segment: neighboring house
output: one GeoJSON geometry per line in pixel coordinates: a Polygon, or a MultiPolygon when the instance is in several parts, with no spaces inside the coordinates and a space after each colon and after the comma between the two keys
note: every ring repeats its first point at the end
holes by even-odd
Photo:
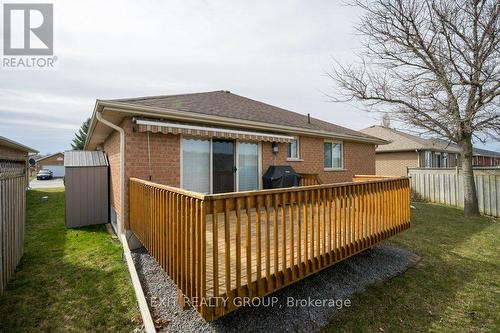
{"type": "Polygon", "coordinates": [[[47,169],[52,171],[54,177],[64,177],[65,173],[64,162],[64,153],[60,152],[53,154],[39,158],[35,160],[35,165],[36,173],[42,169],[47,169]]]}
{"type": "Polygon", "coordinates": [[[483,167],[500,166],[500,153],[498,152],[487,150],[475,148],[473,150],[473,166],[479,167],[483,167]]]}
{"type": "Polygon", "coordinates": [[[0,136],[0,293],[1,295],[6,285],[13,273],[23,254],[23,248],[25,224],[26,190],[28,183],[28,154],[38,152],[33,149],[4,137],[0,136]]]}
{"type": "MultiPolygon", "coordinates": [[[[407,168],[445,168],[461,166],[460,151],[457,145],[453,143],[449,143],[439,139],[428,139],[413,135],[387,127],[375,125],[362,130],[363,133],[377,137],[390,142],[389,144],[378,146],[376,150],[376,174],[380,175],[397,176],[407,176],[407,168]]],[[[481,164],[475,162],[483,162],[482,166],[494,166],[499,165],[500,159],[499,153],[474,148],[473,165],[478,166],[481,164]]]]}
{"type": "Polygon", "coordinates": [[[317,174],[322,183],[349,182],[355,174],[375,174],[375,145],[388,143],[381,139],[317,119],[223,91],[203,93],[110,100],[97,100],[85,146],[86,150],[104,150],[109,158],[111,183],[110,200],[112,221],[124,211],[123,220],[127,226],[128,198],[128,178],[135,177],[202,193],[216,193],[262,189],[262,176],[271,165],[291,165],[298,173],[317,174]],[[123,177],[119,176],[123,167],[123,177]]]}

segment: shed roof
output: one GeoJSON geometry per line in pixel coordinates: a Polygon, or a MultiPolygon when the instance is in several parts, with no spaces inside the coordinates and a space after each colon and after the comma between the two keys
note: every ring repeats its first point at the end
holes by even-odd
{"type": "Polygon", "coordinates": [[[64,151],[64,167],[87,167],[108,166],[108,161],[106,156],[103,151],[64,151]]]}

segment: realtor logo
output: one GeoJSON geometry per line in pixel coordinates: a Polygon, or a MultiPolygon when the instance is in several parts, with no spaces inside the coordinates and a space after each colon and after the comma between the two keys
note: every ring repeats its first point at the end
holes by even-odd
{"type": "Polygon", "coordinates": [[[31,4],[22,3],[18,4],[3,4],[3,52],[5,56],[49,56],[53,55],[53,4],[43,4],[37,3],[31,4]]]}

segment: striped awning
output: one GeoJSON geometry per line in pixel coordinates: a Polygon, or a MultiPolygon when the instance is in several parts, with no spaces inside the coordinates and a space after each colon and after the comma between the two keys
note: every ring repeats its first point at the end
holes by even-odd
{"type": "Polygon", "coordinates": [[[271,133],[257,132],[239,130],[195,125],[184,123],[178,123],[155,121],[151,120],[137,119],[136,122],[139,132],[146,132],[170,134],[180,134],[188,136],[211,138],[238,139],[248,141],[282,142],[287,143],[292,141],[295,137],[271,133]]]}

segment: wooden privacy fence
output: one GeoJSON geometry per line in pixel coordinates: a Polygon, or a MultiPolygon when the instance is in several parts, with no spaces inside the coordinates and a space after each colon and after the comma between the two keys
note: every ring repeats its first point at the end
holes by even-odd
{"type": "MultiPolygon", "coordinates": [[[[459,207],[464,207],[463,179],[461,168],[432,169],[426,168],[410,168],[407,173],[411,180],[411,189],[418,194],[424,199],[433,202],[459,207]]],[[[474,174],[480,212],[484,214],[493,216],[500,217],[500,168],[474,168],[474,174]]]]}
{"type": "Polygon", "coordinates": [[[0,294],[2,294],[6,286],[23,254],[24,235],[25,227],[25,215],[26,201],[25,192],[27,183],[26,172],[26,161],[15,161],[0,159],[0,294]]]}
{"type": "Polygon", "coordinates": [[[130,179],[130,225],[132,231],[207,321],[213,320],[241,306],[244,300],[264,296],[346,258],[360,252],[410,226],[409,191],[409,179],[399,178],[363,182],[320,185],[267,190],[208,195],[190,192],[137,179],[130,179]]]}

